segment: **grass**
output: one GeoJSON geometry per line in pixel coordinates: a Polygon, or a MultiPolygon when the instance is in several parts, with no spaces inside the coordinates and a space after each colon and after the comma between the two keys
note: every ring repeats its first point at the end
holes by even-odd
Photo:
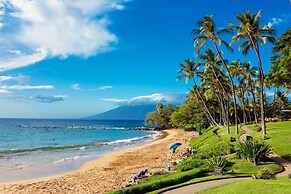
{"type": "MultiPolygon", "coordinates": [[[[235,130],[234,126],[230,126],[230,134],[226,134],[226,128],[218,128],[218,127],[203,131],[203,135],[193,139],[190,142],[190,146],[196,150],[196,153],[189,159],[197,159],[206,160],[216,154],[222,155],[226,155],[227,159],[231,164],[227,169],[227,172],[222,176],[211,176],[211,173],[205,173],[203,169],[196,168],[186,171],[160,175],[151,176],[143,182],[133,186],[112,191],[111,193],[142,193],[151,192],[151,194],[156,194],[170,189],[179,187],[199,182],[216,179],[227,178],[242,176],[250,176],[259,170],[266,167],[272,172],[282,172],[282,167],[271,161],[264,161],[260,163],[260,165],[255,166],[250,162],[239,159],[236,158],[233,152],[239,141],[238,136],[244,132],[240,128],[239,134],[235,134],[235,130]],[[237,140],[234,142],[230,142],[230,137],[233,137],[237,140]]],[[[273,123],[276,125],[268,124],[267,127],[267,133],[270,138],[267,142],[272,146],[277,154],[283,153],[288,155],[288,150],[291,150],[291,143],[285,143],[291,140],[291,121],[287,125],[284,123],[273,123]],[[280,145],[276,145],[279,141],[280,145]]],[[[255,137],[260,138],[262,137],[260,132],[254,132],[255,137]]],[[[235,189],[229,193],[238,193],[235,189]]],[[[258,183],[266,183],[258,180],[258,183]]],[[[221,193],[225,193],[224,190],[220,190],[221,193]]],[[[254,126],[249,125],[249,129],[254,126]]],[[[259,193],[255,191],[250,193],[259,193]]],[[[251,183],[257,182],[255,180],[251,183]]]]}
{"type": "MultiPolygon", "coordinates": [[[[199,182],[224,178],[229,178],[243,176],[249,176],[253,175],[257,171],[266,167],[272,172],[276,173],[282,171],[282,166],[278,165],[271,161],[264,161],[259,165],[255,166],[250,162],[244,161],[240,159],[236,159],[235,154],[231,154],[226,157],[233,165],[226,170],[228,170],[224,176],[209,176],[197,178],[191,180],[180,184],[171,186],[164,188],[151,192],[151,194],[156,194],[160,193],[176,188],[199,182]]],[[[238,136],[244,132],[240,128],[239,134],[236,135],[234,125],[230,129],[231,134],[227,134],[225,128],[215,128],[203,133],[203,135],[198,137],[194,139],[190,142],[191,146],[195,148],[199,152],[205,152],[209,149],[216,149],[216,145],[230,144],[230,137],[236,137],[237,141],[233,143],[233,146],[238,143],[238,136]]]]}
{"type": "Polygon", "coordinates": [[[129,187],[118,189],[108,193],[109,194],[130,194],[145,193],[156,190],[173,185],[176,185],[181,183],[186,182],[192,179],[204,176],[204,171],[200,169],[193,169],[185,172],[181,172],[165,174],[152,176],[148,178],[143,182],[129,187]]]}
{"type": "Polygon", "coordinates": [[[196,183],[208,181],[212,180],[216,180],[230,178],[238,177],[239,176],[229,175],[217,176],[209,175],[209,176],[197,178],[191,180],[184,183],[179,184],[171,186],[154,191],[147,193],[150,194],[159,194],[164,192],[167,191],[178,188],[189,185],[196,183]]]}
{"type": "Polygon", "coordinates": [[[281,177],[275,180],[251,180],[239,181],[210,189],[204,190],[206,191],[199,192],[199,194],[216,194],[220,193],[227,194],[234,194],[232,193],[241,194],[255,193],[258,194],[271,194],[276,193],[285,194],[289,194],[291,190],[291,180],[286,177],[281,177]]]}
{"type": "MultiPolygon", "coordinates": [[[[266,124],[267,130],[267,137],[269,137],[270,138],[265,141],[269,144],[270,144],[273,149],[274,152],[290,161],[291,161],[291,121],[287,121],[283,122],[275,122],[271,123],[271,122],[266,124]]],[[[255,130],[255,126],[253,125],[248,125],[248,126],[252,131],[253,129],[253,136],[256,138],[262,138],[262,133],[255,130]]]]}
{"type": "Polygon", "coordinates": [[[235,157],[230,157],[229,161],[233,163],[233,164],[230,168],[227,173],[236,175],[235,174],[239,175],[250,176],[259,170],[263,169],[264,168],[268,168],[271,172],[276,173],[281,172],[283,169],[283,167],[277,164],[272,161],[262,161],[259,165],[255,166],[250,162],[244,160],[233,158],[235,157]]]}

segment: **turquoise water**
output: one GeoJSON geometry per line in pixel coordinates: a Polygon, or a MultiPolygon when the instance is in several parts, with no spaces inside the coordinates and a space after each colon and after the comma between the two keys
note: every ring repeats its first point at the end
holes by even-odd
{"type": "Polygon", "coordinates": [[[55,120],[33,119],[0,119],[0,181],[20,180],[66,172],[78,168],[86,161],[98,158],[103,154],[119,149],[125,148],[134,144],[153,140],[157,135],[156,133],[134,129],[139,128],[144,126],[143,121],[107,121],[85,120],[55,120]]]}

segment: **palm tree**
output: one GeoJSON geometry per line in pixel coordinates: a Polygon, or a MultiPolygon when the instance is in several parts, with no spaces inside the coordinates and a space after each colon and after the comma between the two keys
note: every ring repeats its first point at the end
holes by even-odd
{"type": "Polygon", "coordinates": [[[247,85],[248,91],[251,95],[253,100],[252,99],[253,112],[256,125],[258,123],[257,118],[257,108],[255,94],[255,90],[257,83],[257,77],[258,71],[256,67],[251,67],[251,63],[249,62],[244,62],[246,63],[242,63],[242,75],[247,81],[247,85]]]}
{"type": "Polygon", "coordinates": [[[219,114],[220,112],[220,118],[222,118],[224,122],[224,125],[227,126],[227,133],[229,133],[229,128],[228,109],[228,103],[226,99],[228,99],[228,94],[226,95],[224,94],[222,88],[221,90],[221,85],[222,83],[222,87],[229,91],[230,90],[227,86],[228,81],[224,75],[216,69],[218,75],[215,76],[213,72],[210,68],[205,68],[203,73],[201,74],[200,75],[202,79],[202,84],[201,86],[203,90],[204,94],[205,97],[208,102],[214,103],[220,105],[220,109],[219,114]],[[218,76],[218,78],[215,77],[218,76]]]}
{"type": "Polygon", "coordinates": [[[186,85],[190,79],[193,80],[194,86],[194,90],[198,96],[201,101],[203,105],[203,109],[211,125],[218,125],[216,121],[213,118],[209,110],[206,105],[205,101],[201,95],[197,84],[195,79],[195,75],[198,71],[201,64],[201,63],[198,62],[196,63],[192,60],[188,58],[185,61],[185,63],[181,63],[180,66],[180,68],[178,72],[181,75],[177,76],[177,80],[184,78],[186,82],[186,85]]]}
{"type": "Polygon", "coordinates": [[[200,56],[200,60],[201,58],[204,62],[200,63],[204,66],[204,74],[207,74],[207,70],[210,69],[212,73],[211,76],[216,79],[212,81],[214,82],[218,82],[219,86],[218,84],[219,91],[219,93],[221,88],[222,92],[222,96],[221,94],[223,100],[220,101],[221,107],[221,111],[224,116],[224,122],[227,128],[227,132],[228,134],[230,133],[229,126],[229,120],[228,116],[229,111],[228,109],[227,102],[224,100],[225,96],[228,96],[228,93],[224,83],[222,82],[226,82],[228,81],[226,77],[223,72],[218,68],[221,67],[222,63],[219,59],[219,56],[214,54],[213,50],[211,49],[207,49],[204,54],[200,56]]]}
{"type": "Polygon", "coordinates": [[[291,64],[290,66],[291,57],[290,52],[291,54],[291,28],[290,28],[278,38],[276,40],[275,45],[272,51],[273,51],[275,55],[270,60],[272,64],[271,68],[266,78],[266,85],[277,87],[283,86],[284,87],[288,89],[291,89],[291,78],[290,80],[291,72],[291,64]]]}
{"type": "Polygon", "coordinates": [[[231,25],[229,26],[229,30],[233,30],[235,29],[239,32],[232,38],[232,42],[241,40],[245,40],[240,46],[239,48],[245,56],[249,51],[252,47],[254,49],[258,59],[259,72],[260,90],[260,97],[261,113],[262,131],[263,135],[266,135],[265,117],[264,92],[264,74],[262,64],[259,47],[259,42],[264,44],[268,41],[274,44],[275,38],[273,37],[274,33],[274,29],[270,29],[270,25],[267,25],[262,28],[260,28],[259,20],[260,16],[260,10],[256,15],[252,15],[250,11],[246,9],[246,11],[237,15],[236,18],[239,20],[240,24],[239,26],[231,25]]]}
{"type": "MultiPolygon", "coordinates": [[[[193,42],[194,42],[194,46],[196,47],[195,55],[197,55],[206,44],[209,39],[213,44],[216,51],[228,73],[230,75],[230,74],[228,66],[223,58],[221,53],[218,48],[218,43],[220,46],[221,42],[228,50],[232,51],[232,49],[222,38],[217,35],[219,35],[223,33],[230,32],[228,28],[220,30],[216,32],[215,25],[212,16],[205,16],[205,17],[197,22],[199,29],[196,29],[192,30],[192,34],[197,35],[193,42]]],[[[235,86],[231,76],[228,77],[231,82],[233,97],[234,105],[235,119],[236,133],[238,134],[237,110],[236,105],[236,99],[235,86]]]]}

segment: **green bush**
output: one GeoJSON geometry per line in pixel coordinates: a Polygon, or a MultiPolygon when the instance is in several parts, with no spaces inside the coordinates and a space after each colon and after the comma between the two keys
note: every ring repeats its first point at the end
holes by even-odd
{"type": "Polygon", "coordinates": [[[196,159],[192,157],[190,158],[189,158],[185,160],[184,160],[180,163],[179,164],[177,167],[178,170],[182,172],[185,171],[192,170],[190,169],[198,168],[202,169],[205,165],[205,161],[200,159],[196,159]]]}
{"type": "Polygon", "coordinates": [[[252,175],[253,179],[274,179],[276,178],[274,173],[272,173],[268,168],[264,168],[260,170],[258,170],[253,176],[252,175]]]}
{"type": "Polygon", "coordinates": [[[238,158],[242,158],[252,162],[255,165],[257,165],[261,159],[262,160],[265,156],[266,158],[271,151],[271,147],[263,142],[264,141],[259,141],[254,139],[250,139],[244,142],[240,142],[238,146],[237,154],[238,158]]]}
{"type": "Polygon", "coordinates": [[[214,175],[222,175],[224,172],[229,163],[225,157],[221,156],[216,156],[212,157],[212,158],[208,160],[208,163],[209,169],[213,170],[214,175]]]}
{"type": "Polygon", "coordinates": [[[200,169],[194,169],[189,171],[176,173],[165,175],[159,175],[148,178],[150,179],[142,183],[134,185],[130,187],[119,189],[108,193],[112,194],[142,194],[162,188],[169,186],[174,185],[188,181],[194,178],[201,177],[204,173],[204,171],[200,169]]]}

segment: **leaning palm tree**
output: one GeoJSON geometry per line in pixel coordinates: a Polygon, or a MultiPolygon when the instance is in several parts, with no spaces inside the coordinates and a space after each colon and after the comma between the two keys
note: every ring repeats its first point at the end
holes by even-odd
{"type": "Polygon", "coordinates": [[[199,98],[203,105],[203,109],[208,120],[211,125],[218,125],[214,118],[212,116],[206,104],[204,99],[201,95],[199,90],[198,87],[197,83],[195,79],[195,76],[199,70],[199,66],[202,64],[198,62],[196,63],[192,60],[188,58],[185,61],[185,63],[181,63],[180,66],[180,70],[179,68],[178,73],[181,74],[177,76],[177,80],[184,79],[185,79],[186,83],[187,84],[189,80],[193,80],[194,86],[194,90],[199,98]]]}
{"type": "Polygon", "coordinates": [[[227,127],[227,131],[228,135],[230,133],[229,126],[229,112],[228,108],[227,103],[224,99],[226,99],[224,98],[230,94],[226,91],[230,91],[225,88],[225,84],[222,82],[225,82],[230,81],[226,78],[225,74],[219,69],[222,67],[222,62],[217,54],[216,56],[212,49],[208,49],[199,57],[204,61],[201,63],[204,67],[204,74],[207,74],[207,70],[211,69],[209,70],[213,73],[211,75],[214,79],[215,77],[215,82],[218,82],[218,87],[222,92],[223,100],[221,102],[222,105],[221,110],[222,114],[226,115],[225,116],[224,118],[226,127],[227,127]]]}
{"type": "Polygon", "coordinates": [[[262,131],[263,135],[266,135],[265,117],[264,90],[264,75],[262,63],[260,53],[259,46],[259,42],[264,44],[268,41],[274,44],[275,38],[273,37],[274,33],[274,29],[273,31],[268,24],[262,28],[260,28],[259,19],[261,15],[260,11],[253,16],[250,11],[246,10],[245,12],[241,13],[236,16],[240,23],[240,25],[238,26],[232,24],[229,26],[229,30],[234,30],[234,29],[238,31],[236,35],[232,38],[232,42],[243,40],[245,40],[240,46],[239,48],[245,56],[249,51],[252,47],[254,49],[258,59],[259,74],[260,90],[260,97],[261,113],[262,131]]]}
{"type": "MultiPolygon", "coordinates": [[[[228,66],[222,56],[222,54],[218,47],[221,43],[229,50],[232,51],[232,49],[227,42],[224,41],[219,35],[223,33],[230,32],[228,28],[217,31],[216,31],[214,22],[212,16],[205,16],[205,17],[197,22],[197,26],[200,28],[192,30],[192,34],[197,35],[194,39],[194,46],[196,47],[195,54],[196,55],[199,53],[206,44],[209,39],[212,42],[214,47],[222,62],[229,75],[231,75],[230,74],[228,66]]],[[[229,80],[231,81],[232,90],[234,105],[235,120],[236,132],[238,134],[237,110],[236,103],[236,99],[235,86],[231,76],[229,76],[229,80]]]]}

